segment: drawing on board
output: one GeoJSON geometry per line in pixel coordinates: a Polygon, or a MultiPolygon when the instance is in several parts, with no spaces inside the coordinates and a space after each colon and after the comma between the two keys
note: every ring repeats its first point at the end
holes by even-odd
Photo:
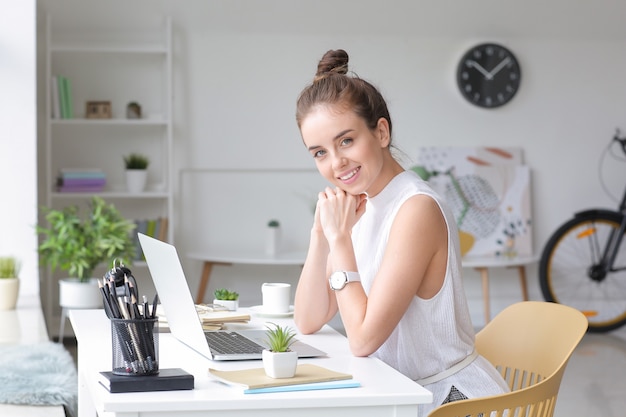
{"type": "Polygon", "coordinates": [[[522,164],[522,151],[518,148],[462,147],[424,147],[419,149],[416,165],[411,168],[423,178],[448,202],[458,226],[461,243],[461,251],[464,256],[502,256],[531,255],[532,251],[530,184],[530,168],[522,164]]]}

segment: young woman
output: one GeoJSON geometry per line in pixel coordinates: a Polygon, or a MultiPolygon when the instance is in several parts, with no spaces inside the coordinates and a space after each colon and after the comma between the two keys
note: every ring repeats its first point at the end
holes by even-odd
{"type": "Polygon", "coordinates": [[[340,312],[352,354],[377,357],[434,393],[434,403],[420,407],[420,415],[425,415],[436,406],[451,401],[506,392],[508,388],[494,367],[474,351],[474,333],[462,284],[459,237],[454,218],[440,197],[414,173],[403,168],[391,153],[392,125],[385,101],[377,89],[366,81],[348,74],[348,55],[344,50],[327,51],[319,63],[314,82],[303,90],[297,102],[296,118],[304,144],[314,159],[321,175],[333,185],[319,193],[307,258],[295,293],[295,322],[302,333],[314,333],[340,312]]]}

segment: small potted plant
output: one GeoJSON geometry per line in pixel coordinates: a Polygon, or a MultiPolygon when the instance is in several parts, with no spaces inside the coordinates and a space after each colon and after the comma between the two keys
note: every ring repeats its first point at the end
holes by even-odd
{"type": "Polygon", "coordinates": [[[268,323],[266,333],[267,341],[269,348],[262,351],[262,359],[266,375],[272,378],[289,378],[294,376],[296,372],[298,356],[296,352],[290,349],[291,345],[295,342],[295,331],[289,327],[283,327],[274,323],[268,323]]]}
{"type": "Polygon", "coordinates": [[[124,157],[124,161],[126,172],[126,179],[128,191],[132,193],[136,193],[144,191],[147,183],[147,169],[149,165],[149,158],[139,153],[132,153],[124,157]]]}
{"type": "Polygon", "coordinates": [[[236,292],[227,289],[222,288],[215,290],[214,295],[215,299],[213,300],[213,304],[222,306],[226,308],[231,311],[237,310],[238,306],[238,302],[239,294],[236,292]]]}
{"type": "Polygon", "coordinates": [[[268,232],[267,239],[266,254],[273,256],[277,254],[279,248],[280,234],[280,224],[278,220],[272,218],[267,224],[268,232]]]}
{"type": "Polygon", "coordinates": [[[12,310],[16,307],[19,291],[19,279],[20,263],[17,258],[10,256],[2,256],[0,259],[0,310],[12,310]]]}
{"type": "Polygon", "coordinates": [[[101,306],[102,298],[97,285],[98,279],[93,277],[94,269],[101,264],[109,264],[116,259],[129,264],[135,255],[135,247],[131,234],[135,227],[134,223],[124,218],[114,205],[106,203],[101,197],[93,196],[89,204],[90,210],[86,213],[81,213],[78,206],[68,206],[59,210],[44,207],[43,209],[48,226],[37,225],[36,229],[41,238],[38,250],[42,264],[50,267],[53,271],[58,269],[68,272],[69,278],[59,280],[59,302],[62,307],[75,308],[92,308],[101,306]]]}

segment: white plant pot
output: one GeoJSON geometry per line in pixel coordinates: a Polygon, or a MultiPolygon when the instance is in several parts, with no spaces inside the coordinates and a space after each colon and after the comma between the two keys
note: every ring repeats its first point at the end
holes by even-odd
{"type": "Polygon", "coordinates": [[[236,311],[238,308],[238,300],[222,300],[214,299],[213,302],[214,305],[219,305],[224,307],[230,311],[236,311]]]}
{"type": "Polygon", "coordinates": [[[273,256],[277,254],[279,250],[280,246],[280,238],[281,236],[280,227],[267,227],[267,231],[266,254],[273,256]]]}
{"type": "Polygon", "coordinates": [[[126,170],[126,178],[127,188],[130,193],[139,193],[144,191],[146,187],[147,181],[147,170],[136,170],[126,170]]]}
{"type": "Polygon", "coordinates": [[[296,373],[298,358],[297,352],[293,351],[283,352],[273,352],[267,349],[262,351],[262,360],[265,372],[268,377],[275,378],[292,378],[296,373]]]}
{"type": "Polygon", "coordinates": [[[103,304],[102,296],[98,286],[98,278],[92,278],[86,282],[82,282],[77,278],[64,278],[59,281],[59,306],[66,308],[84,309],[91,308],[102,308],[103,304]]]}
{"type": "Polygon", "coordinates": [[[16,306],[19,292],[19,285],[20,283],[18,278],[0,278],[0,310],[14,310],[16,306]]]}

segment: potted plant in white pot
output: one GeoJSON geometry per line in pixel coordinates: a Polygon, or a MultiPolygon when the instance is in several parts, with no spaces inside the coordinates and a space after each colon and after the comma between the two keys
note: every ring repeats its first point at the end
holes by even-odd
{"type": "Polygon", "coordinates": [[[59,304],[65,308],[93,308],[102,306],[102,297],[98,288],[98,279],[92,276],[98,264],[111,263],[116,260],[127,263],[133,259],[135,248],[131,234],[135,227],[134,223],[124,218],[113,204],[107,204],[102,198],[94,196],[89,203],[90,211],[81,214],[78,206],[68,206],[60,210],[44,208],[45,218],[49,225],[48,227],[38,225],[36,229],[41,238],[38,250],[42,264],[50,267],[53,271],[58,269],[68,272],[69,278],[59,280],[59,304]]]}
{"type": "Polygon", "coordinates": [[[269,348],[262,351],[262,361],[266,375],[272,378],[289,378],[294,376],[296,371],[298,358],[297,352],[291,350],[290,347],[295,341],[295,331],[289,327],[284,327],[274,323],[268,323],[266,333],[267,341],[269,348]]]}
{"type": "Polygon", "coordinates": [[[237,292],[228,290],[228,289],[221,288],[216,290],[215,289],[213,304],[220,305],[224,307],[230,311],[235,311],[238,307],[238,301],[239,295],[237,292]]]}
{"type": "Polygon", "coordinates": [[[12,256],[2,256],[0,259],[0,310],[12,310],[16,307],[19,291],[19,279],[20,263],[18,259],[12,256]]]}
{"type": "Polygon", "coordinates": [[[150,161],[147,156],[137,153],[132,153],[124,157],[127,188],[130,193],[138,193],[145,190],[147,182],[147,170],[150,161]]]}
{"type": "Polygon", "coordinates": [[[267,224],[267,230],[266,253],[272,256],[276,255],[279,250],[280,242],[280,224],[278,220],[272,218],[267,224]]]}

